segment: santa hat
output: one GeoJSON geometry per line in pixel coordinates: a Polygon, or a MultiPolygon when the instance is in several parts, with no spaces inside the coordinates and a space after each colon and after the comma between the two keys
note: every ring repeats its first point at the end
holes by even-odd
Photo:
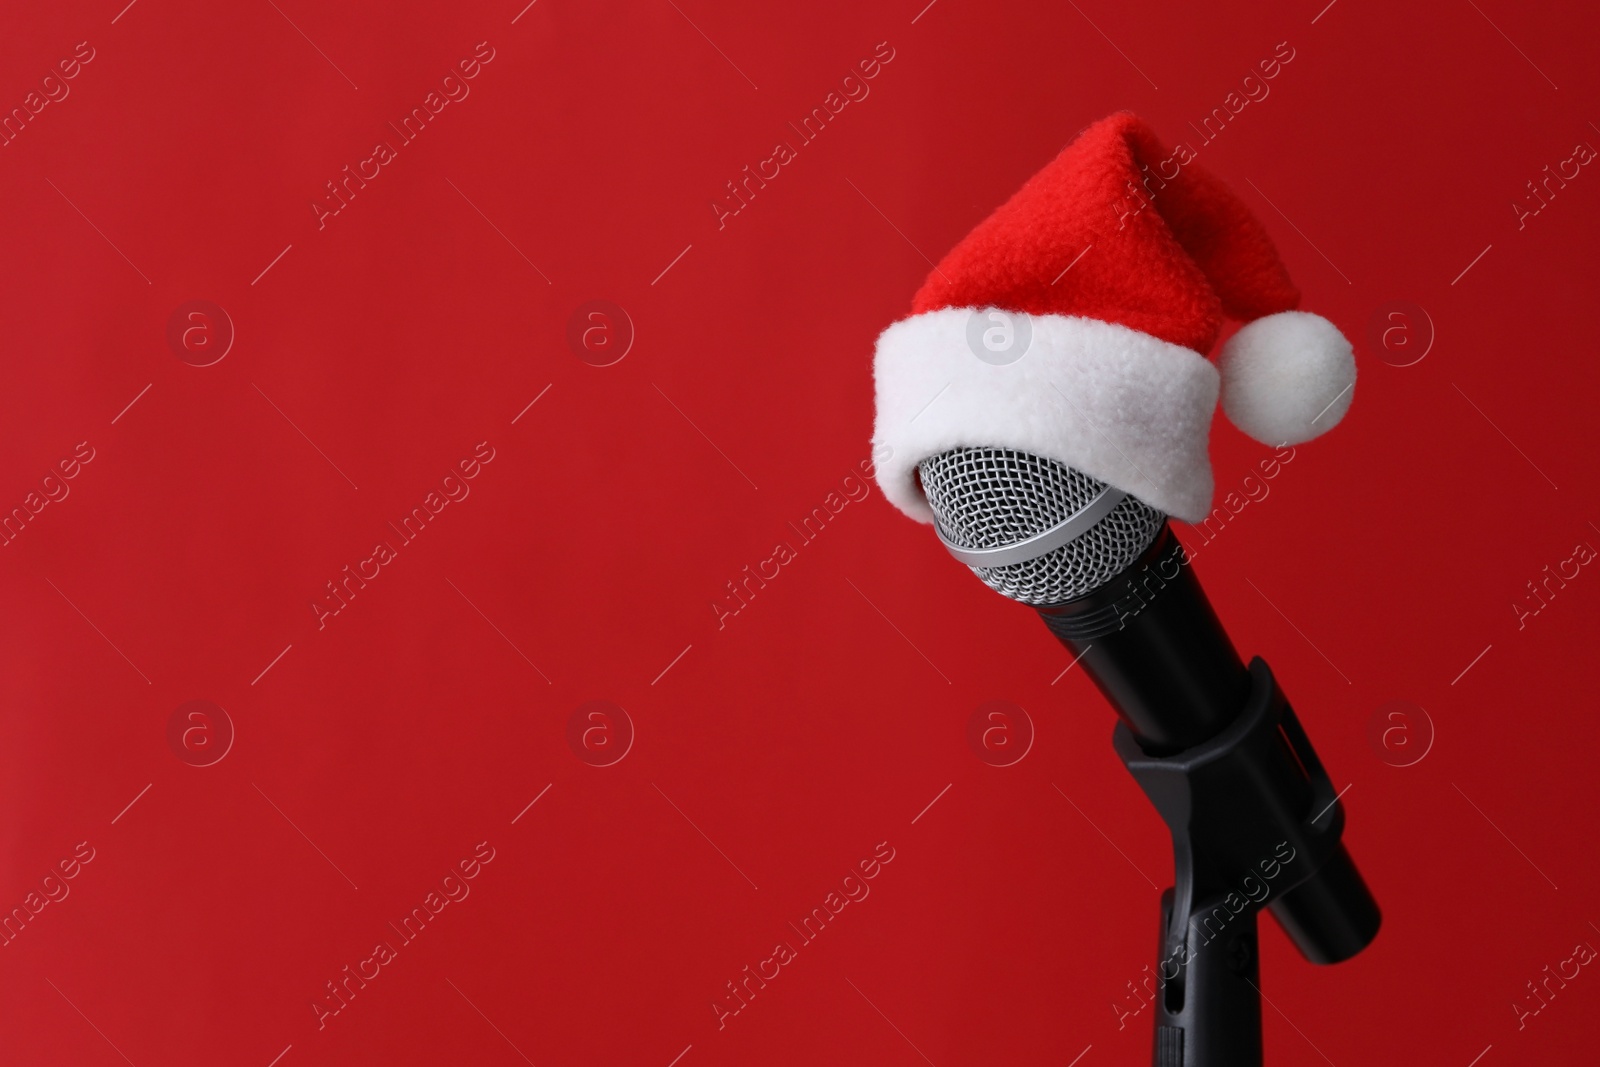
{"type": "Polygon", "coordinates": [[[934,519],[914,474],[921,460],[958,447],[1004,447],[1048,457],[1123,490],[1164,512],[1194,523],[1208,514],[1213,488],[1207,436],[1218,397],[1230,420],[1248,435],[1272,446],[1309,441],[1340,421],[1352,399],[1355,370],[1350,342],[1325,318],[1294,310],[1300,298],[1263,226],[1226,186],[1188,161],[1194,153],[1184,145],[1170,155],[1138,117],[1120,112],[1091,126],[944,257],[913,299],[912,314],[881,333],[875,356],[877,473],[886,498],[914,519],[934,519]],[[1226,317],[1245,323],[1224,345],[1215,366],[1208,358],[1226,317]]]}

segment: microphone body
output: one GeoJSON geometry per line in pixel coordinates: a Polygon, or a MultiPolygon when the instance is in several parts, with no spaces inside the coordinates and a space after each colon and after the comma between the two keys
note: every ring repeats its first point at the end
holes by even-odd
{"type": "Polygon", "coordinates": [[[1172,831],[1176,884],[1164,894],[1155,1050],[1157,1067],[1233,1067],[1262,1061],[1255,912],[1268,909],[1305,958],[1322,965],[1348,959],[1371,943],[1381,923],[1380,910],[1341,840],[1344,813],[1337,794],[1288,701],[1261,658],[1246,666],[1217,617],[1165,516],[1123,493],[1050,460],[1010,450],[968,448],[924,459],[918,475],[946,546],[992,588],[1033,607],[1119,714],[1115,750],[1172,831]]]}
{"type": "Polygon", "coordinates": [[[1061,604],[1035,606],[1047,626],[1076,657],[1149,755],[1176,753],[1215,736],[1238,715],[1250,691],[1249,674],[1190,568],[1176,537],[1164,524],[1148,549],[1126,569],[1093,591],[1061,604]]]}
{"type": "MultiPolygon", "coordinates": [[[[1173,757],[1211,741],[1241,718],[1259,685],[1236,652],[1171,530],[1164,525],[1149,548],[1118,576],[1088,594],[1062,604],[1035,606],[1048,628],[1071,651],[1118,714],[1142,757],[1173,757]]],[[[1338,844],[1318,869],[1270,903],[1269,909],[1304,956],[1319,964],[1338,962],[1356,954],[1375,937],[1381,918],[1376,904],[1343,844],[1338,844]]],[[[1250,773],[1266,785],[1264,791],[1281,809],[1280,820],[1313,821],[1323,805],[1332,803],[1331,787],[1319,788],[1327,777],[1291,710],[1276,744],[1264,752],[1250,773]]]]}

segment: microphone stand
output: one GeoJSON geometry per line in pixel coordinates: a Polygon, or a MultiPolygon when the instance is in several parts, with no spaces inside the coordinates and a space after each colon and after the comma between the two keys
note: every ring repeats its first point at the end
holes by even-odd
{"type": "Polygon", "coordinates": [[[1037,609],[1050,629],[1079,659],[1122,717],[1112,736],[1116,752],[1169,827],[1173,839],[1175,884],[1162,895],[1153,1059],[1154,1067],[1259,1067],[1263,1061],[1256,915],[1268,909],[1306,958],[1324,965],[1354,956],[1375,937],[1382,916],[1341,839],[1345,813],[1319,758],[1266,663],[1257,656],[1246,670],[1223,631],[1171,530],[1164,527],[1150,548],[1117,578],[1082,598],[1037,609]]]}

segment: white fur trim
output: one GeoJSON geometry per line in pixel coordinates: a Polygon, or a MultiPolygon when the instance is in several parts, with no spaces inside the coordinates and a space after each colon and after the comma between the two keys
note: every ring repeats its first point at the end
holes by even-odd
{"type": "Polygon", "coordinates": [[[1031,344],[1017,361],[999,366],[979,358],[967,342],[969,319],[997,310],[989,308],[948,308],[918,315],[891,325],[878,338],[875,361],[876,407],[875,452],[890,451],[877,465],[877,480],[890,502],[919,522],[934,519],[914,476],[922,459],[959,447],[1007,447],[1048,457],[1128,492],[1161,511],[1194,522],[1209,511],[1213,483],[1207,445],[1220,382],[1216,367],[1196,352],[1124,326],[1086,318],[1055,315],[1025,316],[1031,326],[1031,344]]]}
{"type": "Polygon", "coordinates": [[[1222,380],[1221,403],[1228,417],[1240,430],[1267,445],[1297,444],[1315,438],[1338,423],[1351,405],[1356,372],[1351,344],[1331,322],[1312,313],[1289,311],[1263,317],[1243,326],[1225,345],[1218,361],[1222,380]]]}

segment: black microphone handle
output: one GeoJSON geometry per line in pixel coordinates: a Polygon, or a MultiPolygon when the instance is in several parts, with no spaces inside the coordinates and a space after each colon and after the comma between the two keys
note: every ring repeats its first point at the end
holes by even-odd
{"type": "Polygon", "coordinates": [[[1152,543],[1137,560],[1096,590],[1063,604],[1036,608],[1049,628],[1077,658],[1149,755],[1165,755],[1187,749],[1216,735],[1239,715],[1250,692],[1250,675],[1191,570],[1177,538],[1165,523],[1152,543]]]}
{"type": "MultiPolygon", "coordinates": [[[[1095,591],[1066,603],[1036,608],[1048,627],[1081,664],[1121,718],[1141,750],[1150,757],[1174,757],[1215,738],[1239,718],[1252,697],[1252,679],[1199,584],[1176,536],[1165,524],[1149,548],[1131,565],[1095,591]]],[[[1344,846],[1340,843],[1312,875],[1274,899],[1268,907],[1302,953],[1315,963],[1332,963],[1351,957],[1371,942],[1381,921],[1377,906],[1344,846]]],[[[1311,779],[1326,776],[1298,722],[1254,771],[1258,783],[1275,797],[1277,809],[1313,821],[1312,803],[1324,804],[1311,779]]],[[[1261,811],[1238,811],[1241,824],[1266,817],[1261,811]]]]}

